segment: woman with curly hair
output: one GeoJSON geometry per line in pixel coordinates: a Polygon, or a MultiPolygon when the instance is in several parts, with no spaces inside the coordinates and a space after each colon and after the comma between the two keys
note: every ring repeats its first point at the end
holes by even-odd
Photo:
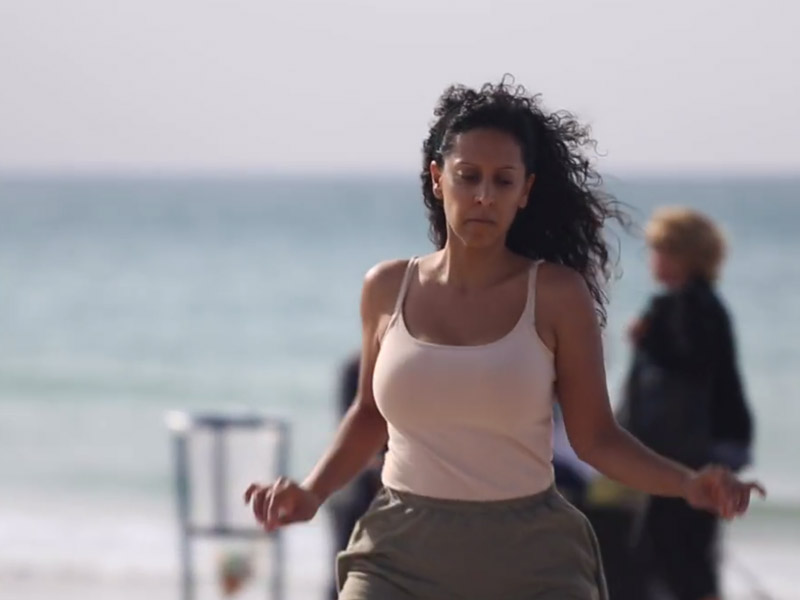
{"type": "Polygon", "coordinates": [[[754,484],[740,482],[724,469],[691,470],[650,452],[617,425],[609,408],[599,328],[605,319],[604,285],[611,269],[602,227],[608,219],[621,217],[584,152],[594,144],[587,131],[568,112],[545,113],[538,98],[505,80],[476,90],[457,85],[446,89],[434,111],[435,119],[423,145],[422,190],[436,252],[423,256],[379,263],[366,274],[361,300],[363,336],[359,391],[329,450],[302,484],[282,478],[269,485],[252,484],[244,494],[258,520],[268,530],[311,518],[329,495],[356,475],[387,442],[381,491],[352,534],[350,544],[337,560],[341,600],[444,599],[607,599],[597,542],[587,520],[554,490],[552,463],[552,408],[559,401],[571,443],[580,457],[606,475],[651,494],[684,498],[693,505],[730,517],[745,513],[754,484]]]}

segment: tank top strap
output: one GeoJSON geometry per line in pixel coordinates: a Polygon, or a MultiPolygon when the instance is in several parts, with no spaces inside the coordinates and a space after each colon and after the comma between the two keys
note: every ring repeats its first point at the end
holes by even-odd
{"type": "Polygon", "coordinates": [[[525,309],[526,316],[525,321],[529,323],[535,323],[535,310],[536,300],[537,278],[539,267],[545,261],[541,259],[536,261],[530,266],[528,277],[528,284],[527,297],[525,309]]]}
{"type": "Polygon", "coordinates": [[[393,313],[395,317],[401,313],[404,302],[410,283],[412,274],[415,269],[417,258],[416,256],[410,258],[398,293],[393,313]]]}

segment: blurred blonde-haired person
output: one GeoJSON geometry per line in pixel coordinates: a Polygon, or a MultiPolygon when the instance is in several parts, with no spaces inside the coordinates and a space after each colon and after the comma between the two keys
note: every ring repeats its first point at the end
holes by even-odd
{"type": "MultiPolygon", "coordinates": [[[[737,472],[751,461],[752,423],[739,372],[731,319],[715,287],[727,249],[721,229],[708,217],[690,208],[670,207],[657,210],[645,229],[652,275],[662,288],[650,301],[642,316],[628,330],[634,350],[620,419],[634,435],[651,448],[692,468],[716,463],[737,472]]],[[[642,528],[642,550],[648,550],[656,574],[679,600],[713,600],[719,598],[718,571],[718,516],[692,507],[680,498],[651,497],[642,528]]]]}

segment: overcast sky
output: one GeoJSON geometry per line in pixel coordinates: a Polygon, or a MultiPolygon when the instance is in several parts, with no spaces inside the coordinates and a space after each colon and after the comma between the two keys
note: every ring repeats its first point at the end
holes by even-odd
{"type": "Polygon", "coordinates": [[[592,125],[602,151],[601,168],[614,171],[800,171],[800,9],[796,1],[648,1],[552,0],[548,1],[466,0],[446,2],[415,0],[223,0],[0,0],[0,169],[131,170],[281,170],[412,171],[418,167],[419,151],[436,97],[449,82],[477,84],[511,72],[530,89],[542,92],[547,107],[570,109],[592,125]]]}

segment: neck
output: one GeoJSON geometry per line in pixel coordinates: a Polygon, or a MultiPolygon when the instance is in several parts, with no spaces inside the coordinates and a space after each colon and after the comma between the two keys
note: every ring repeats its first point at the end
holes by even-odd
{"type": "Polygon", "coordinates": [[[495,247],[474,249],[460,244],[453,244],[448,240],[443,250],[439,261],[438,268],[442,282],[455,287],[463,291],[482,289],[489,287],[508,277],[524,259],[514,254],[503,244],[495,247]]]}
{"type": "Polygon", "coordinates": [[[698,280],[696,278],[688,276],[684,276],[669,281],[664,284],[667,289],[672,292],[676,292],[681,290],[687,287],[691,283],[698,280]]]}
{"type": "Polygon", "coordinates": [[[670,292],[675,292],[679,291],[685,287],[687,281],[681,280],[672,280],[664,283],[664,288],[670,292]]]}

